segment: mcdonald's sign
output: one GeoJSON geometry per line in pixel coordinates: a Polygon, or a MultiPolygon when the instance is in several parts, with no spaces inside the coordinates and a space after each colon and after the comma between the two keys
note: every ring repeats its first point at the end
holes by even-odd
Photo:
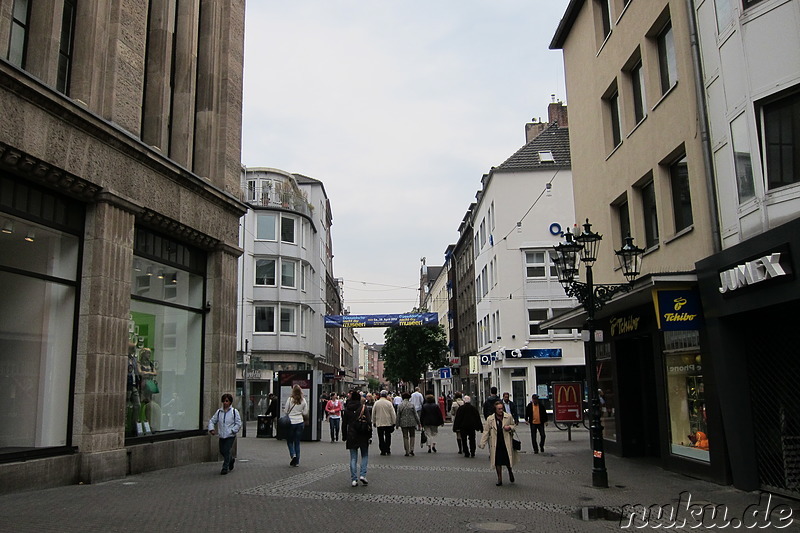
{"type": "Polygon", "coordinates": [[[582,391],[582,384],[579,382],[553,382],[553,394],[554,402],[553,411],[555,422],[581,422],[583,418],[582,391]]]}

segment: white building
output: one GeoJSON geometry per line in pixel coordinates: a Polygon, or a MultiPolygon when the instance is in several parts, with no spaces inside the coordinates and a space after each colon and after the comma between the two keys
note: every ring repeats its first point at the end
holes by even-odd
{"type": "MultiPolygon", "coordinates": [[[[245,168],[242,174],[242,183],[250,208],[240,224],[240,246],[245,250],[239,262],[239,282],[238,342],[239,350],[250,353],[249,391],[251,398],[270,392],[273,373],[282,370],[299,370],[320,369],[332,381],[337,361],[326,361],[326,335],[323,318],[326,312],[326,279],[332,272],[331,216],[329,203],[323,184],[315,179],[270,168],[245,168]]],[[[237,372],[237,379],[242,380],[241,367],[237,372]]]]}
{"type": "Polygon", "coordinates": [[[576,305],[565,293],[557,278],[551,258],[552,248],[562,239],[561,232],[574,224],[574,215],[568,128],[552,124],[502,164],[484,175],[474,211],[474,242],[479,356],[485,397],[490,386],[496,386],[500,394],[509,392],[520,413],[533,393],[547,395],[547,388],[553,381],[572,380],[582,381],[585,374],[584,347],[577,329],[539,331],[538,323],[576,305]]]}

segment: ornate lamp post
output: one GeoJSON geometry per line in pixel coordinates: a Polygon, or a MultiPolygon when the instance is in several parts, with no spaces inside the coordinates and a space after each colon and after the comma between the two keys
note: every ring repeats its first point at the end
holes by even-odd
{"type": "Polygon", "coordinates": [[[568,229],[565,235],[565,241],[554,247],[556,255],[554,259],[559,281],[568,296],[576,298],[583,306],[587,313],[585,328],[589,333],[587,352],[587,383],[589,388],[591,401],[591,425],[590,430],[593,455],[592,484],[596,487],[608,488],[608,480],[603,447],[603,433],[596,370],[595,314],[617,293],[630,291],[634,280],[640,274],[642,258],[644,250],[633,245],[633,239],[628,235],[622,248],[615,252],[628,284],[594,284],[592,270],[602,238],[600,234],[591,231],[591,225],[587,218],[582,234],[575,236],[568,229]],[[586,282],[576,280],[579,262],[583,262],[586,269],[586,282]]]}

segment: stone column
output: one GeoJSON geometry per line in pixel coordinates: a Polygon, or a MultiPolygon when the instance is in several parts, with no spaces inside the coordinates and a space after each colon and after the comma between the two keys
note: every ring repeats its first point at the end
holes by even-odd
{"type": "Polygon", "coordinates": [[[134,215],[117,206],[102,202],[91,206],[87,211],[84,245],[84,268],[82,273],[78,339],[75,376],[75,402],[73,424],[73,444],[77,446],[81,456],[80,479],[85,482],[97,482],[124,476],[128,467],[124,439],[126,395],[127,348],[131,285],[130,280],[133,253],[134,215]]]}

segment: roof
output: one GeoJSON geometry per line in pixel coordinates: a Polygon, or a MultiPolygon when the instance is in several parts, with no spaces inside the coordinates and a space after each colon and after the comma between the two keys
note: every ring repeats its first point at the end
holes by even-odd
{"type": "Polygon", "coordinates": [[[545,168],[571,168],[571,155],[569,141],[569,128],[559,128],[557,123],[553,123],[540,134],[525,145],[499,166],[492,171],[539,170],[545,168]],[[553,161],[547,161],[539,152],[551,152],[553,161]]]}
{"type": "Polygon", "coordinates": [[[550,49],[561,49],[576,20],[579,13],[584,4],[585,0],[571,0],[561,20],[549,46],[550,49]]]}

